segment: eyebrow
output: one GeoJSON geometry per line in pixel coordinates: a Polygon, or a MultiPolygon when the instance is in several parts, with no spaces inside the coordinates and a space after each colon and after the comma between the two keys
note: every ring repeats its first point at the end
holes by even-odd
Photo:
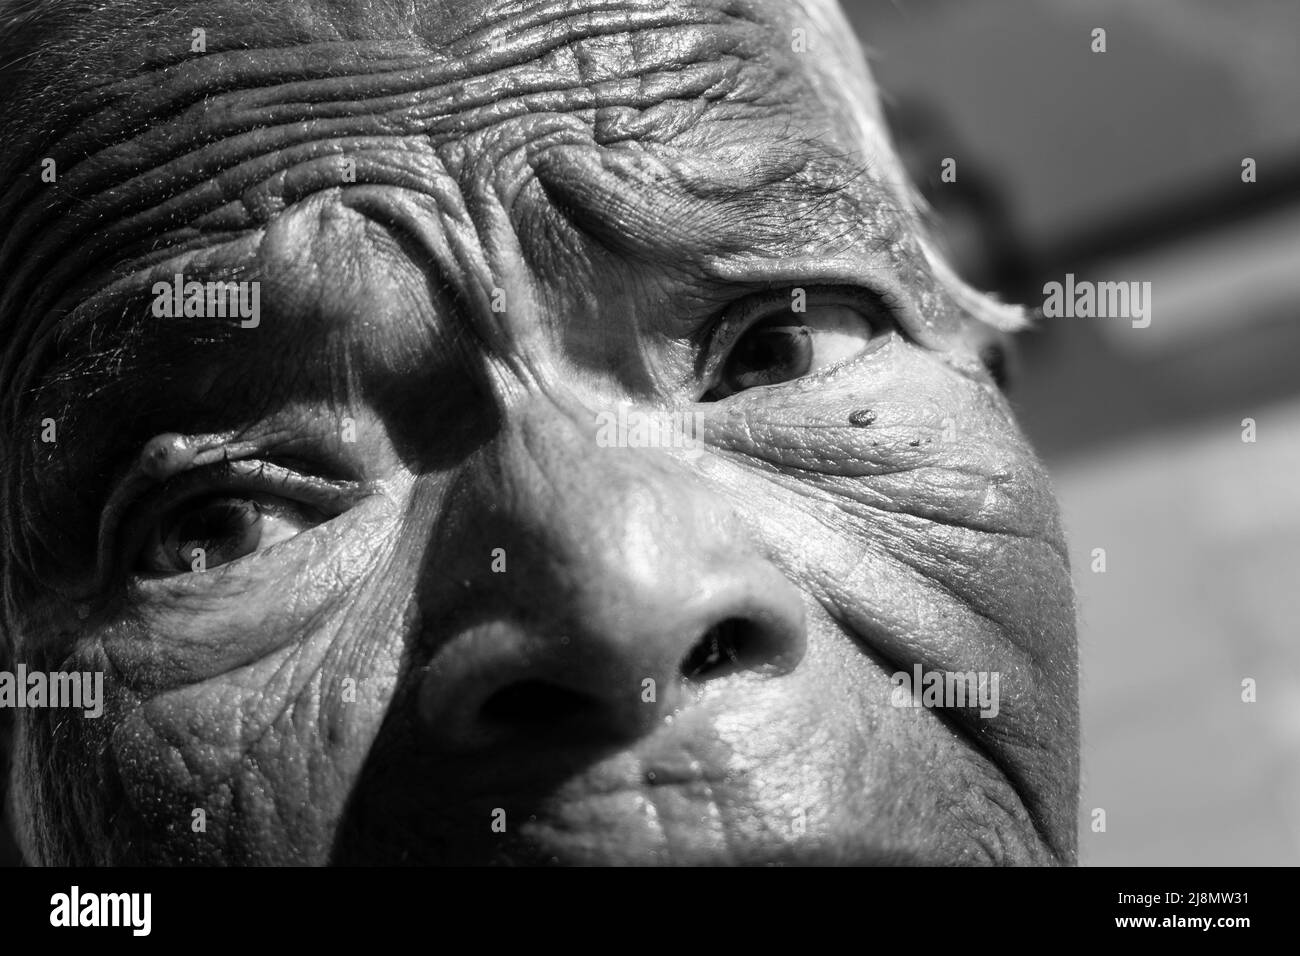
{"type": "Polygon", "coordinates": [[[663,180],[630,159],[611,163],[608,156],[563,156],[557,161],[548,158],[537,167],[538,178],[555,206],[573,226],[611,251],[632,259],[668,252],[678,257],[709,257],[761,247],[770,248],[775,255],[792,254],[812,240],[829,249],[839,241],[891,245],[908,225],[905,207],[889,186],[875,175],[871,164],[813,134],[772,140],[766,149],[754,148],[740,164],[700,159],[663,180]],[[848,225],[835,234],[830,229],[837,221],[848,225]]]}

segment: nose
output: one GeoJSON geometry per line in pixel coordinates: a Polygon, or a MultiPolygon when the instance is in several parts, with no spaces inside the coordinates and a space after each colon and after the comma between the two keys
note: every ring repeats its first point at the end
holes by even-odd
{"type": "Polygon", "coordinates": [[[459,539],[444,551],[481,557],[458,568],[460,620],[474,621],[433,637],[434,651],[418,691],[421,722],[438,748],[456,752],[549,740],[554,744],[633,739],[649,732],[705,691],[730,683],[778,678],[796,667],[805,652],[804,602],[793,584],[759,552],[726,498],[661,450],[600,448],[590,433],[566,417],[530,421],[501,442],[490,463],[464,484],[459,539]]]}

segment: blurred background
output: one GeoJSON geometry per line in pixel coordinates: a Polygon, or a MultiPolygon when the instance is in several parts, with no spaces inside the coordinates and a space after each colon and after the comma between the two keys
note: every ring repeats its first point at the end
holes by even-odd
{"type": "Polygon", "coordinates": [[[1293,0],[980,0],[841,0],[880,82],[899,150],[930,203],[952,259],[969,282],[1039,308],[1045,283],[1064,279],[1151,282],[1151,324],[1138,329],[1126,318],[1045,318],[1023,336],[1012,395],[1026,429],[1053,472],[1063,509],[1079,593],[1083,751],[1080,856],[1083,865],[1299,864],[1300,858],[1300,359],[1300,4],[1293,0]],[[956,159],[956,182],[941,181],[943,159],[956,159]],[[1257,702],[1242,702],[1244,679],[1255,680],[1257,702]],[[1105,29],[1106,52],[1092,52],[1095,28],[1105,29]],[[1255,159],[1256,182],[1242,182],[1245,158],[1255,159]],[[1105,832],[1092,830],[1097,808],[1105,810],[1105,832]],[[1105,572],[1093,571],[1098,548],[1105,551],[1105,572]]]}

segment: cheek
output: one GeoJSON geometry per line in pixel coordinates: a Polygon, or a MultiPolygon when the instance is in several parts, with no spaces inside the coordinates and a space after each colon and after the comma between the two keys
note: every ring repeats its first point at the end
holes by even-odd
{"type": "Polygon", "coordinates": [[[1073,600],[1063,535],[1047,474],[1015,425],[1001,394],[982,377],[961,374],[933,353],[897,341],[829,380],[771,393],[763,403],[737,403],[718,423],[710,439],[740,457],[719,465],[720,479],[738,490],[737,505],[770,544],[773,559],[837,615],[870,615],[892,631],[930,629],[949,634],[954,653],[975,634],[998,634],[1035,660],[1055,660],[1073,651],[1073,600]],[[764,467],[756,472],[747,466],[757,459],[764,467]]]}
{"type": "MultiPolygon", "coordinates": [[[[1062,534],[1046,473],[1018,431],[1001,396],[982,376],[963,374],[931,352],[897,342],[829,379],[744,396],[720,409],[708,439],[729,454],[704,461],[778,564],[819,606],[823,616],[874,657],[885,674],[922,664],[926,671],[998,673],[1002,707],[995,720],[970,718],[972,733],[993,743],[999,757],[1034,782],[1035,808],[1060,827],[1062,846],[1073,831],[1072,796],[1077,764],[1075,639],[1072,589],[1062,534]]],[[[933,792],[971,790],[971,780],[995,780],[967,742],[962,749],[974,776],[942,776],[929,782],[933,792]]],[[[885,712],[881,733],[900,735],[898,746],[916,752],[904,739],[910,725],[885,712]]],[[[844,688],[845,699],[872,696],[866,680],[844,688]]]]}
{"type": "MultiPolygon", "coordinates": [[[[254,583],[256,567],[231,565],[225,581],[214,570],[201,591],[177,587],[119,620],[100,627],[62,667],[105,671],[104,716],[91,720],[46,719],[46,711],[25,726],[23,776],[34,785],[32,806],[41,808],[41,826],[57,843],[40,856],[56,862],[283,864],[327,863],[338,818],[382,721],[397,680],[416,561],[406,561],[399,549],[376,547],[368,532],[340,538],[347,546],[309,548],[277,576],[254,583]]],[[[369,518],[385,537],[394,509],[369,518]]],[[[274,563],[270,550],[260,570],[274,563]]]]}
{"type": "Polygon", "coordinates": [[[380,724],[395,680],[395,664],[380,659],[347,661],[346,639],[312,636],[296,651],[275,655],[237,673],[158,695],[136,705],[113,725],[108,753],[133,833],[129,857],[151,863],[193,862],[235,864],[321,864],[327,862],[333,833],[347,795],[380,724]],[[330,648],[317,656],[317,646],[328,641],[330,648]]]}
{"type": "MultiPolygon", "coordinates": [[[[962,551],[960,540],[945,541],[941,527],[966,529],[989,538],[1017,537],[1036,540],[1063,552],[1061,530],[1047,475],[1018,429],[1001,394],[968,363],[949,362],[938,355],[894,338],[889,345],[823,379],[810,378],[779,388],[748,392],[708,415],[707,442],[728,453],[716,466],[719,473],[746,468],[744,482],[783,496],[795,511],[866,513],[899,520],[900,528],[928,529],[936,533],[924,542],[944,550],[962,551]]],[[[809,543],[821,558],[834,556],[833,540],[821,535],[809,543]]],[[[744,511],[755,510],[742,501],[744,511]]]]}
{"type": "Polygon", "coordinates": [[[341,806],[377,732],[395,682],[397,657],[374,642],[367,658],[349,654],[343,642],[313,660],[318,639],[309,636],[298,650],[278,654],[231,674],[142,699],[110,676],[105,680],[105,711],[99,719],[59,718],[54,711],[40,711],[20,724],[15,751],[15,777],[18,814],[32,860],[54,865],[303,864],[326,862],[341,806]]]}

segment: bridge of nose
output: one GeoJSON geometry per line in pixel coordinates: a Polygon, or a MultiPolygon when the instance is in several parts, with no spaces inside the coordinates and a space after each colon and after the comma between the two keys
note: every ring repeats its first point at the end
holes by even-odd
{"type": "Polygon", "coordinates": [[[656,626],[644,616],[653,612],[659,624],[684,616],[711,588],[711,579],[747,546],[741,529],[724,499],[690,472],[689,462],[666,449],[605,447],[598,440],[597,414],[584,408],[544,409],[540,405],[521,410],[515,425],[506,429],[491,457],[490,476],[476,483],[484,515],[502,537],[508,571],[495,579],[511,593],[558,610],[557,599],[567,603],[567,623],[634,632],[656,626]]]}

